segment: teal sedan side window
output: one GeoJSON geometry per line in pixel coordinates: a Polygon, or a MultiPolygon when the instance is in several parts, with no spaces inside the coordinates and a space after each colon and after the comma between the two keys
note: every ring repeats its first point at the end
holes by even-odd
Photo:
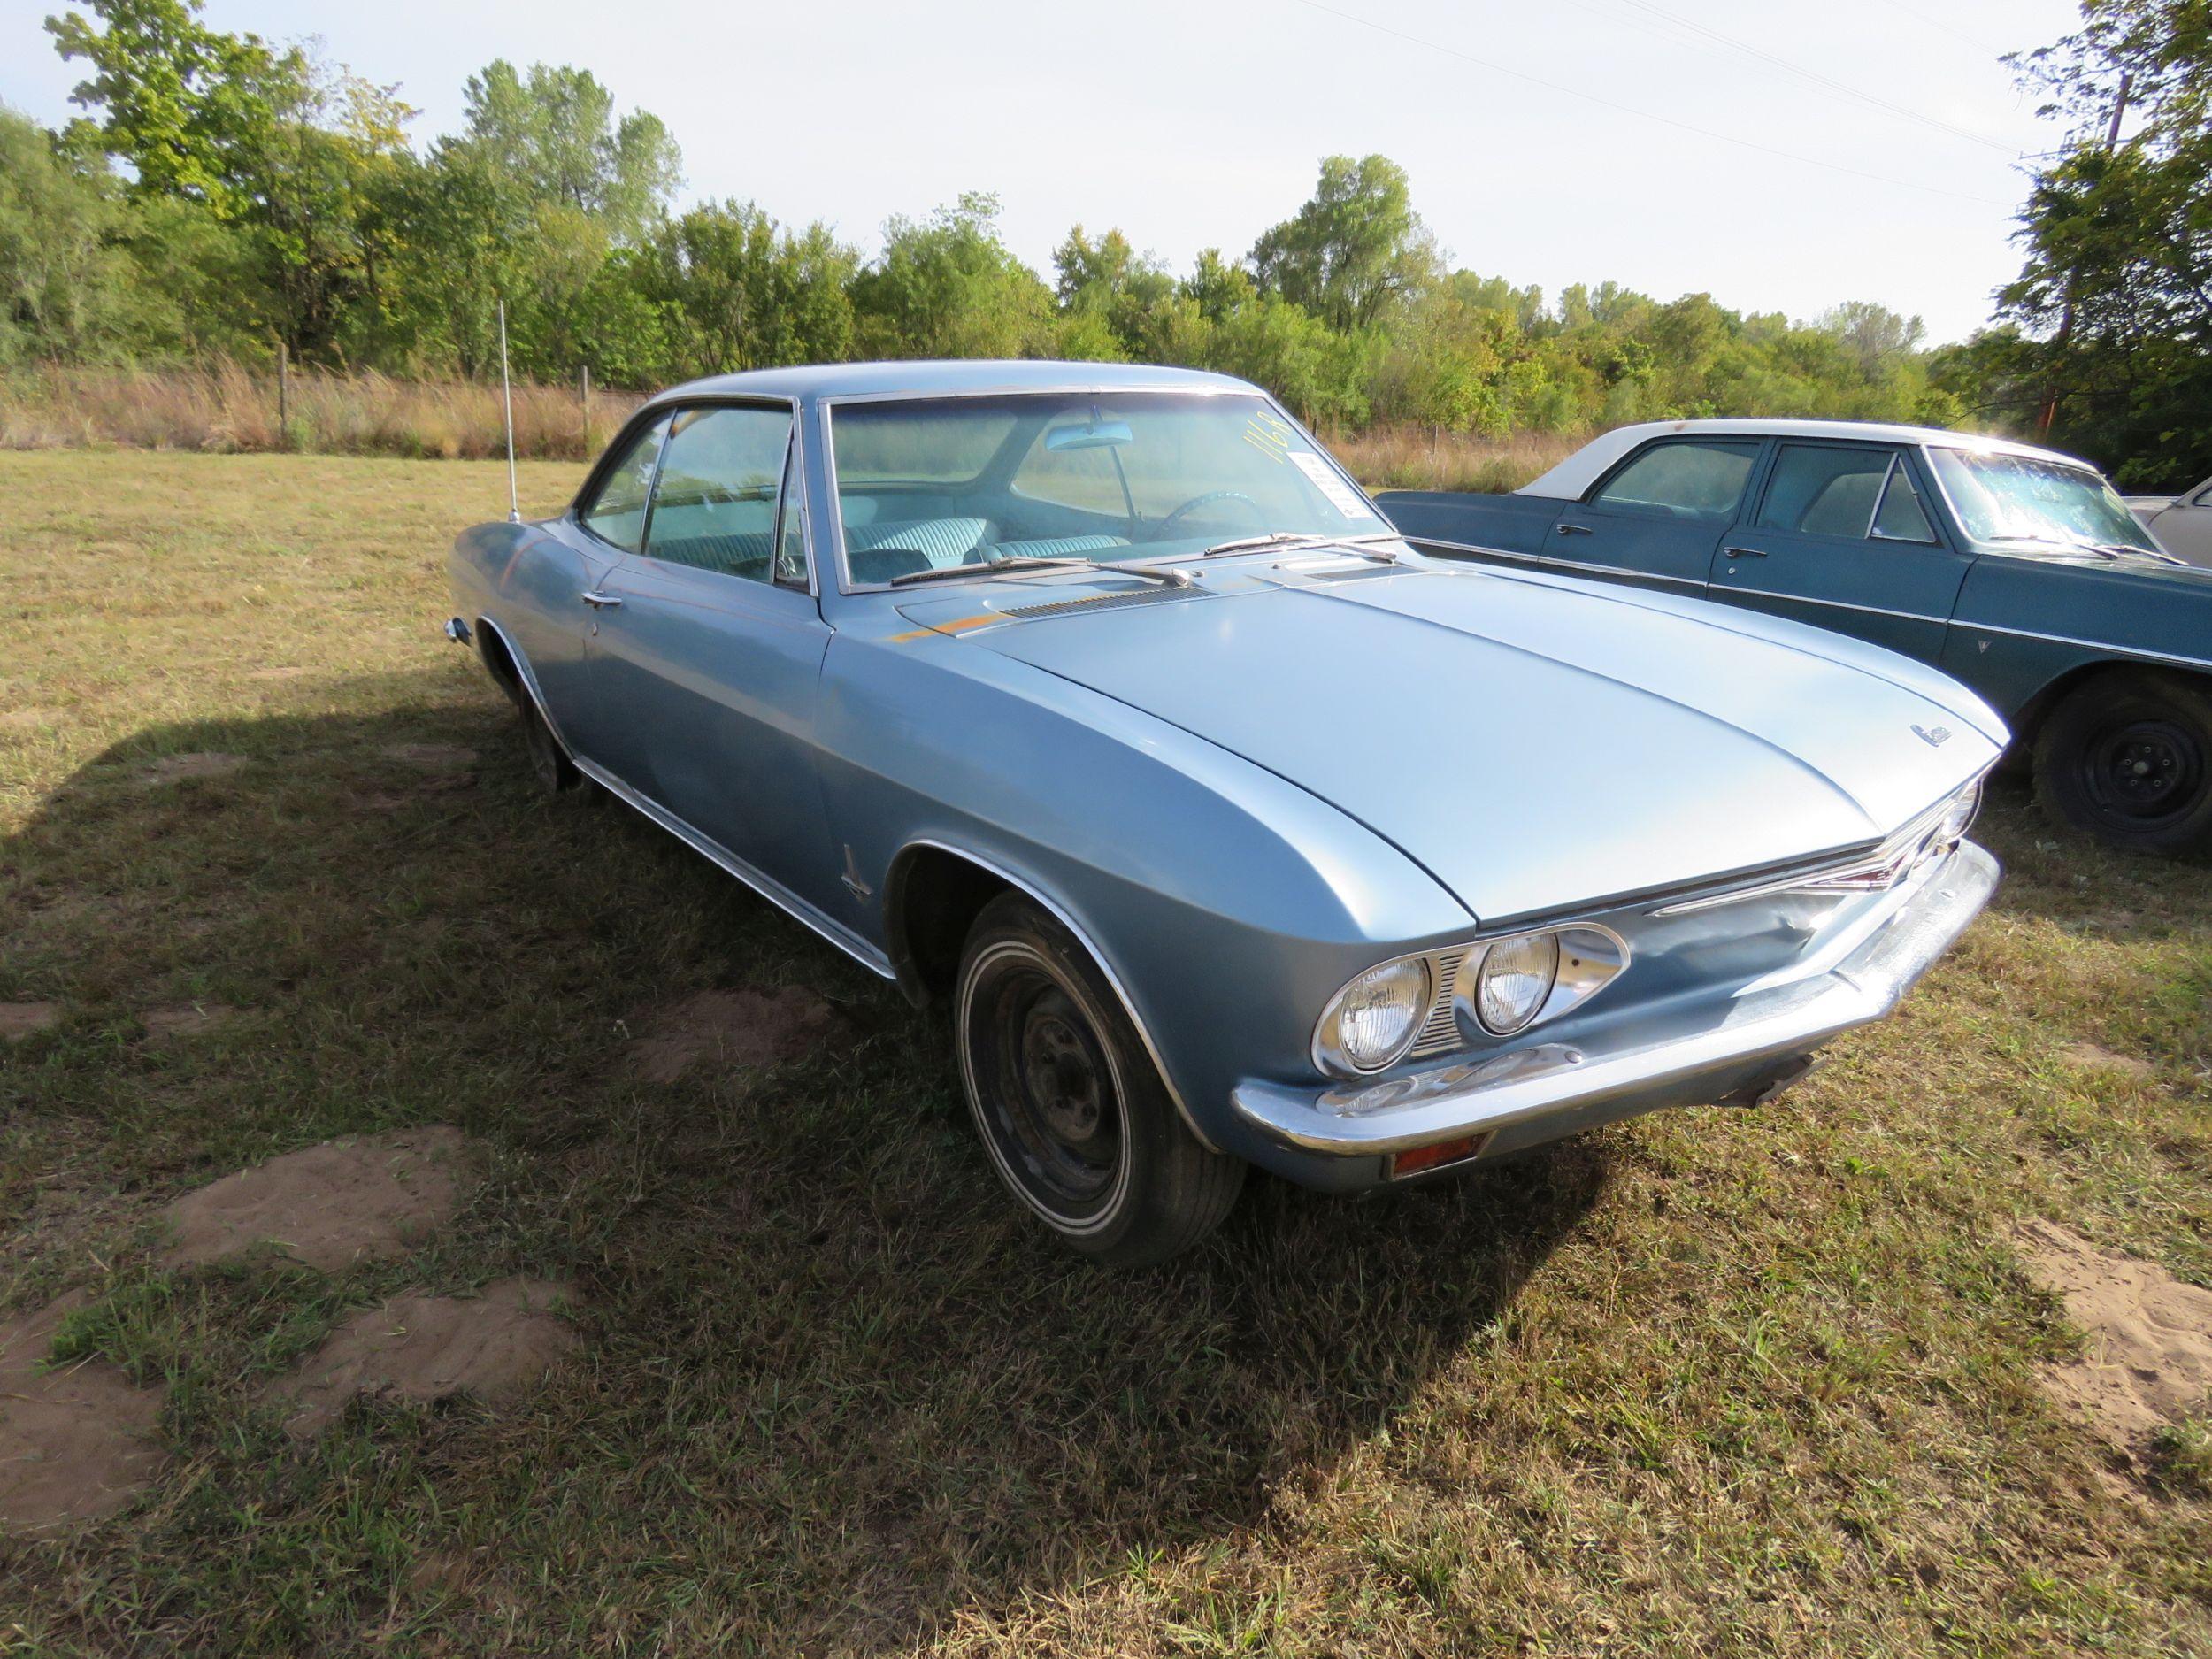
{"type": "Polygon", "coordinates": [[[1733,516],[1760,448],[1757,442],[1669,442],[1648,448],[1609,480],[1593,497],[1593,504],[1663,513],[1676,518],[1719,521],[1733,516]]]}

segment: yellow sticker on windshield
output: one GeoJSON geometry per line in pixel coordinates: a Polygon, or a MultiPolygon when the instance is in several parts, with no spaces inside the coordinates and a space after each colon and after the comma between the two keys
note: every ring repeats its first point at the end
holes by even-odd
{"type": "Polygon", "coordinates": [[[1253,414],[1247,423],[1241,435],[1244,441],[1279,464],[1288,454],[1296,436],[1288,426],[1269,411],[1262,411],[1253,414]]]}

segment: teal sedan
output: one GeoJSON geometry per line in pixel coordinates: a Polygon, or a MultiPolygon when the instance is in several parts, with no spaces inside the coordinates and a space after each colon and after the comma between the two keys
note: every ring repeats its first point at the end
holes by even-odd
{"type": "MultiPolygon", "coordinates": [[[[1510,495],[1390,491],[1377,500],[1395,526],[1426,553],[1599,578],[1763,611],[1848,634],[1938,667],[1978,692],[2013,728],[2013,757],[2032,766],[2037,795],[2050,816],[2126,850],[2177,856],[2212,843],[2212,572],[2168,554],[2096,470],[2078,459],[2021,444],[1935,429],[1837,421],[1705,419],[1632,426],[1608,433],[1510,495]]],[[[1932,745],[1950,737],[1940,726],[1921,733],[1932,745]]]]}

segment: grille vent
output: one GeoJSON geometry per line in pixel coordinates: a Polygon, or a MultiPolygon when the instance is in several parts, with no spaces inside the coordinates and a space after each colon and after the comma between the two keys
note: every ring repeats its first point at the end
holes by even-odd
{"type": "Polygon", "coordinates": [[[1454,989],[1459,968],[1471,952],[1464,948],[1434,954],[1430,958],[1434,983],[1432,1005],[1409,1055],[1414,1058],[1464,1046],[1455,1018],[1454,989]]]}
{"type": "Polygon", "coordinates": [[[1033,618],[1089,611],[1125,608],[1161,602],[1204,596],[1184,588],[1159,587],[1130,592],[1093,595],[1020,607],[1010,607],[999,613],[1010,618],[1033,618]]]}

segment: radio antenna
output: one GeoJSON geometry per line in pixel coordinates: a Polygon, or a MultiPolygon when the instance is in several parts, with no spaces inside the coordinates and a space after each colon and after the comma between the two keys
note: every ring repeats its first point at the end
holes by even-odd
{"type": "Polygon", "coordinates": [[[510,489],[510,522],[520,523],[516,471],[515,450],[505,310],[503,297],[498,303],[498,319],[502,374],[503,406],[510,489]]]}

